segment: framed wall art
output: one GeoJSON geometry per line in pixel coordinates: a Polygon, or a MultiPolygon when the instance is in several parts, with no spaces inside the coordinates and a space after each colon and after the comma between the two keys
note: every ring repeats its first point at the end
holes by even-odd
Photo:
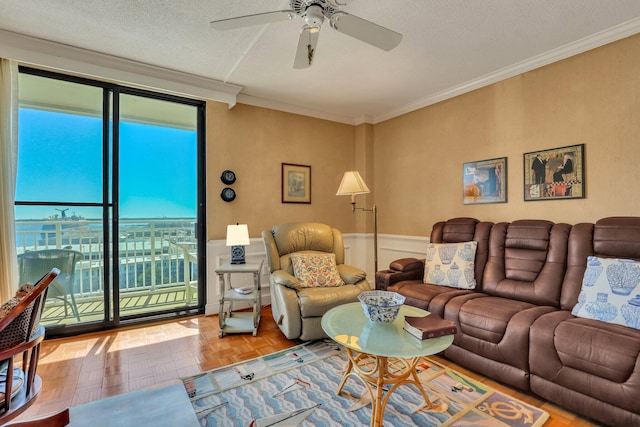
{"type": "Polygon", "coordinates": [[[524,201],[570,199],[585,198],[584,173],[584,144],[576,145],[526,153],[524,155],[524,201]]]}
{"type": "Polygon", "coordinates": [[[507,203],[507,157],[463,163],[463,204],[507,203]]]}
{"type": "Polygon", "coordinates": [[[302,203],[311,204],[311,166],[294,164],[282,163],[282,203],[302,203]]]}

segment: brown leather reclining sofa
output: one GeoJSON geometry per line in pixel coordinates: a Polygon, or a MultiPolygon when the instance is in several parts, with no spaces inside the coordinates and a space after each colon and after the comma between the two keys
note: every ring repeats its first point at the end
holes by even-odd
{"type": "Polygon", "coordinates": [[[540,220],[521,220],[494,224],[470,218],[457,218],[434,224],[430,243],[477,242],[474,266],[476,285],[473,290],[460,289],[423,282],[425,260],[406,258],[392,262],[389,269],[376,273],[376,288],[398,292],[406,297],[405,303],[436,313],[456,323],[458,328],[453,345],[444,352],[445,357],[465,367],[509,385],[535,394],[549,401],[608,425],[617,426],[640,425],[640,329],[575,316],[570,313],[578,301],[589,256],[640,260],[640,217],[610,217],[591,223],[572,225],[540,220]]]}

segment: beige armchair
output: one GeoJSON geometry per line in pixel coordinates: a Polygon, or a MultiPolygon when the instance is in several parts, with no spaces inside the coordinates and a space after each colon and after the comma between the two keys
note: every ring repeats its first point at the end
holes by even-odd
{"type": "Polygon", "coordinates": [[[277,225],[270,229],[262,232],[270,273],[270,289],[272,312],[276,323],[287,338],[291,339],[312,340],[327,337],[321,327],[321,316],[331,308],[345,303],[356,302],[361,291],[370,290],[365,271],[344,264],[344,245],[341,231],[324,224],[303,222],[277,225]],[[300,281],[294,272],[293,256],[298,263],[300,258],[316,255],[321,255],[334,254],[339,283],[320,276],[314,284],[309,279],[300,281]]]}

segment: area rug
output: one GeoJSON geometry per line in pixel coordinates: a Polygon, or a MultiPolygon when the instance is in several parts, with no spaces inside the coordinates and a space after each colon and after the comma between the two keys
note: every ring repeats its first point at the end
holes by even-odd
{"type": "MultiPolygon", "coordinates": [[[[182,379],[196,414],[202,426],[296,425],[305,426],[361,426],[371,424],[371,407],[366,390],[362,383],[353,379],[348,380],[341,395],[335,393],[344,372],[347,360],[346,352],[331,340],[321,340],[297,346],[286,350],[182,379]],[[276,423],[281,419],[285,420],[283,424],[276,423]]],[[[401,385],[389,398],[384,415],[384,426],[441,426],[541,427],[550,416],[546,412],[487,386],[437,363],[429,358],[425,358],[418,364],[418,376],[433,403],[440,403],[438,411],[425,409],[412,412],[424,402],[417,388],[412,385],[401,385]]]]}

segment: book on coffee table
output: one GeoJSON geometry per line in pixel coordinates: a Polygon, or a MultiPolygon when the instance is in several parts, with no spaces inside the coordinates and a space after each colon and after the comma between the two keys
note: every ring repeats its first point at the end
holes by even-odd
{"type": "Polygon", "coordinates": [[[434,338],[446,335],[452,335],[457,332],[457,328],[454,322],[446,320],[435,314],[430,314],[426,316],[420,317],[405,316],[404,329],[406,331],[410,334],[422,340],[434,338]]]}

